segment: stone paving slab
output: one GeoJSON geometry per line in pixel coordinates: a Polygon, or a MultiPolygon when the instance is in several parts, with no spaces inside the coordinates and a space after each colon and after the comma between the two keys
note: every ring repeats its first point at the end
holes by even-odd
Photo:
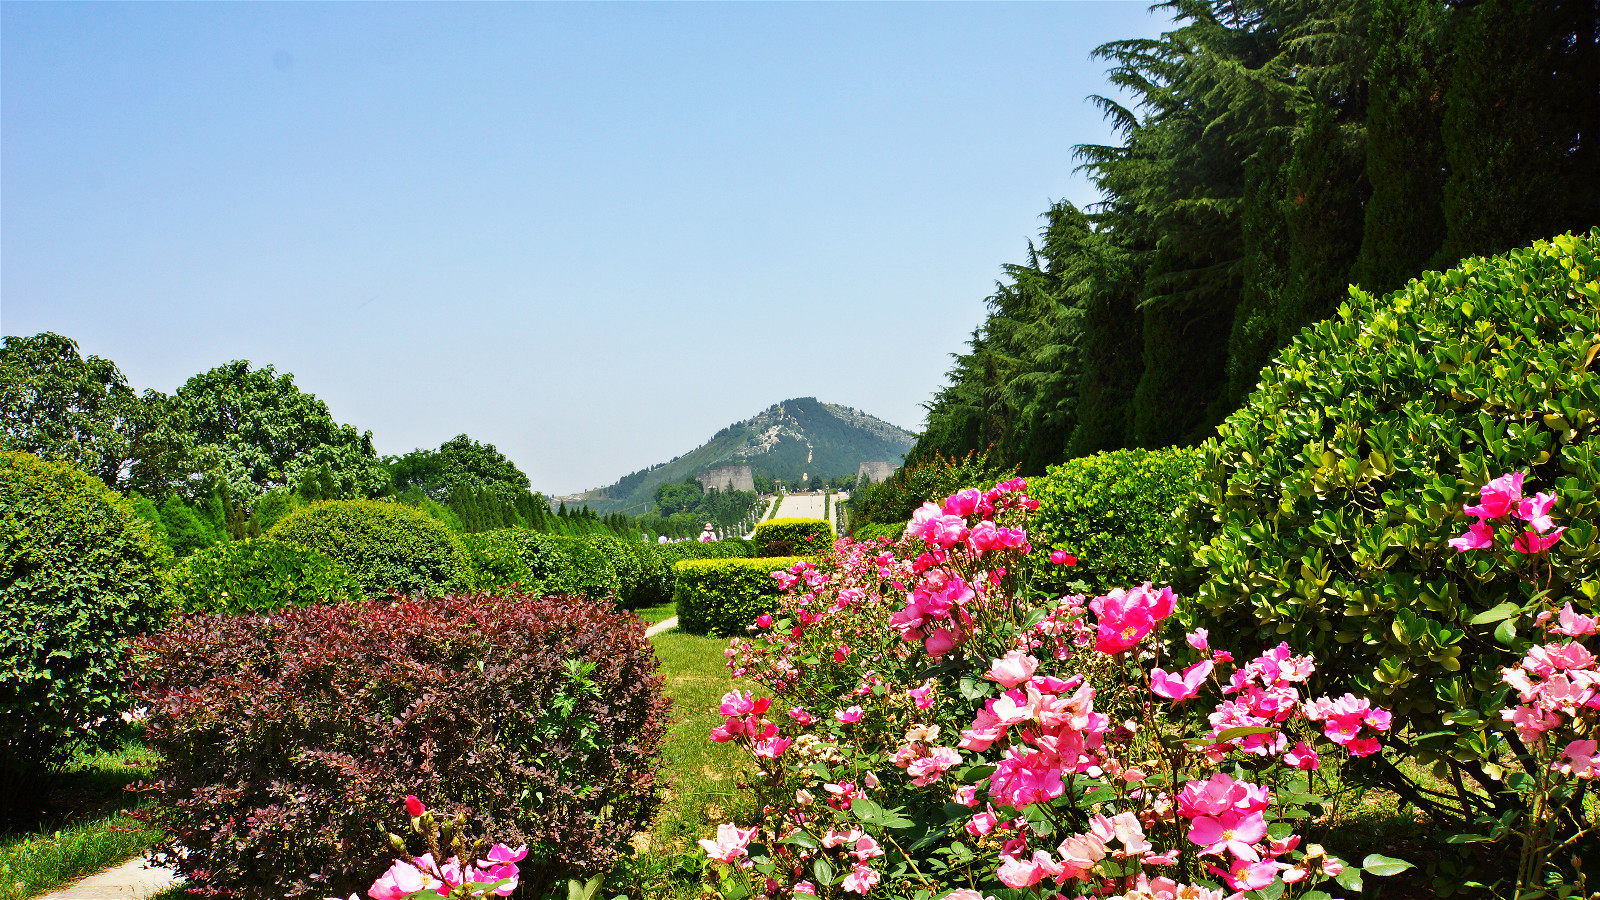
{"type": "Polygon", "coordinates": [[[673,616],[647,628],[645,634],[647,638],[674,628],[678,625],[678,616],[673,616]]]}
{"type": "Polygon", "coordinates": [[[148,866],[143,857],[136,857],[119,865],[85,877],[65,887],[44,895],[38,900],[142,900],[178,884],[179,879],[173,870],[164,867],[148,866]]]}

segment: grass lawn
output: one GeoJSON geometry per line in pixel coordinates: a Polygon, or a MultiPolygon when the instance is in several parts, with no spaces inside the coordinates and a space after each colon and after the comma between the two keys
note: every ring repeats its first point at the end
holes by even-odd
{"type": "Polygon", "coordinates": [[[732,745],[710,743],[707,732],[723,720],[715,711],[722,696],[736,685],[748,690],[753,684],[731,681],[722,656],[727,640],[669,631],[652,638],[666,681],[663,689],[673,700],[673,726],[663,746],[664,800],[652,831],[636,840],[637,854],[614,869],[601,894],[607,898],[625,893],[628,897],[655,900],[686,900],[700,896],[698,886],[705,857],[695,841],[713,832],[717,824],[736,819],[741,811],[737,784],[744,761],[732,745]]]}
{"type": "Polygon", "coordinates": [[[148,775],[151,770],[150,752],[135,739],[114,751],[81,754],[64,771],[50,798],[51,806],[43,819],[23,831],[0,835],[0,900],[26,900],[136,855],[160,837],[160,832],[149,828],[125,814],[137,805],[135,795],[123,791],[123,787],[148,775]]]}
{"type": "Polygon", "coordinates": [[[662,605],[632,610],[635,614],[640,616],[647,624],[654,624],[676,615],[676,609],[674,601],[662,605]]]}

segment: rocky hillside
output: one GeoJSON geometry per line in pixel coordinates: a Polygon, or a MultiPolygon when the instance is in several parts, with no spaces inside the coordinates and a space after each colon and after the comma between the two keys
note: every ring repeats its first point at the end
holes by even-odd
{"type": "Polygon", "coordinates": [[[656,487],[722,465],[750,464],[754,473],[793,482],[810,475],[831,478],[856,472],[860,462],[867,460],[888,460],[897,466],[916,437],[912,433],[858,410],[803,397],[778,403],[756,415],[720,430],[708,442],[673,460],[627,475],[614,484],[584,494],[584,501],[599,512],[622,511],[634,515],[648,510],[656,487]]]}

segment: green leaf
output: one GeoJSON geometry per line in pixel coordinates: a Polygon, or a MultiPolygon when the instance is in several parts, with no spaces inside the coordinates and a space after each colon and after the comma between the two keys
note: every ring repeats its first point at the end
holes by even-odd
{"type": "Polygon", "coordinates": [[[1515,638],[1516,631],[1512,622],[1509,619],[1500,623],[1493,633],[1494,639],[1501,644],[1510,647],[1515,638]]]}
{"type": "Polygon", "coordinates": [[[1266,727],[1252,726],[1241,726],[1227,729],[1218,734],[1215,739],[1208,740],[1208,742],[1222,743],[1238,738],[1254,735],[1275,733],[1278,729],[1266,727]]]}
{"type": "Polygon", "coordinates": [[[812,872],[818,884],[826,886],[832,884],[835,874],[831,865],[825,858],[819,858],[814,861],[812,872]]]}
{"type": "Polygon", "coordinates": [[[1469,623],[1473,625],[1483,625],[1501,621],[1507,619],[1520,611],[1520,607],[1516,604],[1509,602],[1503,602],[1488,610],[1473,617],[1469,623]]]}
{"type": "Polygon", "coordinates": [[[1446,837],[1446,844],[1464,844],[1473,843],[1488,842],[1492,839],[1486,835],[1470,834],[1457,834],[1446,837]]]}
{"type": "Polygon", "coordinates": [[[1347,867],[1334,879],[1337,884],[1353,892],[1360,893],[1363,888],[1360,869],[1353,867],[1347,867]]]}
{"type": "Polygon", "coordinates": [[[781,843],[794,845],[809,849],[816,849],[820,846],[815,839],[805,832],[797,832],[779,841],[781,843]]]}
{"type": "Polygon", "coordinates": [[[1362,870],[1369,874],[1385,877],[1394,875],[1414,867],[1411,863],[1378,854],[1372,854],[1363,859],[1362,870]]]}

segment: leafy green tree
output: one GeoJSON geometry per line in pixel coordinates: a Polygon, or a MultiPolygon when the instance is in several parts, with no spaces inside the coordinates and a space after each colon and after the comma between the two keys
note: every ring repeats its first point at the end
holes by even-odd
{"type": "Polygon", "coordinates": [[[322,401],[294,385],[292,374],[276,374],[271,365],[253,369],[248,361],[235,361],[190,378],[176,393],[174,406],[190,438],[189,465],[192,470],[225,484],[235,502],[247,508],[268,491],[285,486],[298,489],[309,484],[319,499],[357,498],[385,493],[391,480],[374,452],[370,432],[358,433],[354,427],[336,423],[322,401]]]}
{"type": "Polygon", "coordinates": [[[150,411],[113,362],[93,355],[83,358],[75,341],[57,334],[46,332],[27,337],[7,336],[0,348],[0,448],[32,453],[44,458],[66,461],[100,478],[110,488],[124,488],[137,457],[141,436],[151,430],[150,411]]]}
{"type": "Polygon", "coordinates": [[[488,488],[496,492],[512,496],[529,491],[530,480],[514,463],[492,445],[479,442],[461,434],[445,442],[436,450],[418,449],[402,456],[384,458],[397,492],[416,486],[433,499],[444,499],[456,485],[469,484],[488,488]]]}

